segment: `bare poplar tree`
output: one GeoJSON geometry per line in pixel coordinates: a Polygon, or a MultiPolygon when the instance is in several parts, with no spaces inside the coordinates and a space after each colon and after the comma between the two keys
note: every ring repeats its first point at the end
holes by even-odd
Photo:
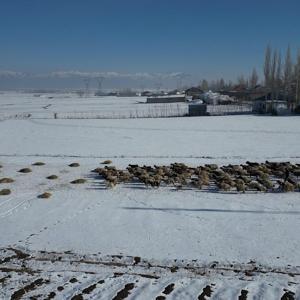
{"type": "Polygon", "coordinates": [[[255,88],[257,86],[259,77],[258,76],[258,75],[255,68],[253,69],[249,82],[250,80],[250,86],[251,88],[255,88]]]}
{"type": "Polygon", "coordinates": [[[231,90],[233,87],[233,83],[230,79],[226,85],[226,89],[228,90],[231,90]]]}
{"type": "Polygon", "coordinates": [[[277,53],[276,49],[273,53],[273,55],[271,65],[270,75],[270,79],[271,95],[271,96],[273,100],[275,96],[276,84],[276,79],[277,61],[277,53]]]}
{"type": "Polygon", "coordinates": [[[270,45],[268,45],[265,52],[264,70],[265,84],[266,87],[270,87],[270,82],[271,66],[271,62],[272,50],[270,45]]]}
{"type": "Polygon", "coordinates": [[[245,87],[247,87],[247,81],[245,79],[244,75],[240,75],[237,79],[238,86],[239,85],[245,87]]]}
{"type": "Polygon", "coordinates": [[[221,78],[219,82],[219,86],[220,90],[223,90],[225,87],[225,82],[223,78],[221,78]]]}
{"type": "Polygon", "coordinates": [[[204,91],[208,91],[209,90],[208,81],[205,79],[203,79],[200,85],[202,90],[204,91]]]}
{"type": "Polygon", "coordinates": [[[292,63],[290,47],[289,45],[286,54],[284,68],[284,90],[285,100],[286,98],[287,100],[290,89],[292,78],[292,63]]]}
{"type": "Polygon", "coordinates": [[[295,76],[296,74],[296,96],[295,94],[296,105],[299,106],[300,104],[300,48],[298,51],[297,57],[297,61],[295,69],[296,69],[295,76]]]}
{"type": "Polygon", "coordinates": [[[209,84],[209,89],[215,92],[217,88],[216,87],[216,81],[215,80],[211,80],[209,84]]]}
{"type": "Polygon", "coordinates": [[[281,53],[279,52],[277,56],[277,66],[275,78],[275,96],[277,100],[279,97],[280,92],[282,84],[282,66],[281,57],[281,53]]]}

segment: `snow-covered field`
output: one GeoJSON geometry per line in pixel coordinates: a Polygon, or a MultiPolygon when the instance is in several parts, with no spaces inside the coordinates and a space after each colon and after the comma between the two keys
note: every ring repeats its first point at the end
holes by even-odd
{"type": "MultiPolygon", "coordinates": [[[[156,189],[118,185],[115,189],[107,190],[91,170],[100,166],[101,160],[110,159],[117,168],[123,168],[132,163],[158,165],[180,162],[193,166],[209,163],[226,164],[249,161],[283,161],[300,162],[300,118],[296,117],[229,116],[219,117],[109,120],[9,119],[0,122],[0,178],[9,177],[15,179],[13,183],[0,184],[0,189],[9,188],[12,194],[0,198],[0,299],[73,299],[161,299],[282,299],[300,299],[300,193],[217,193],[193,190],[177,190],[167,187],[156,189]],[[71,185],[70,181],[79,178],[88,179],[85,184],[71,185]],[[51,192],[53,196],[48,199],[36,198],[42,192],[51,192]],[[17,171],[27,166],[33,171],[24,175],[17,171]],[[31,166],[36,161],[43,161],[45,166],[31,166]],[[58,175],[58,180],[45,179],[52,174],[58,175]],[[67,166],[74,161],[81,165],[75,168],[67,166]]],[[[8,97],[0,95],[0,113],[38,113],[42,110],[41,97],[8,97]]],[[[76,99],[68,98],[67,103],[56,100],[55,105],[62,111],[80,110],[76,99]]],[[[89,102],[82,106],[85,111],[104,108],[101,104],[89,102]]]]}
{"type": "Polygon", "coordinates": [[[80,97],[73,93],[66,93],[62,94],[58,93],[47,94],[7,92],[0,95],[0,120],[14,118],[16,114],[23,115],[30,114],[32,118],[53,119],[55,114],[57,118],[63,119],[74,118],[78,119],[99,118],[133,118],[167,116],[175,116],[187,114],[188,110],[188,103],[150,104],[146,104],[146,97],[123,97],[109,96],[105,97],[87,96],[80,97]]]}

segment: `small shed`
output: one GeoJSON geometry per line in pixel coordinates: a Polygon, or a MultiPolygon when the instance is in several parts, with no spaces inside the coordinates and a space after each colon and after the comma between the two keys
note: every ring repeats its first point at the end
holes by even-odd
{"type": "Polygon", "coordinates": [[[192,87],[186,90],[185,91],[185,95],[188,96],[192,97],[194,99],[199,99],[200,97],[204,92],[203,90],[197,87],[192,87]]]}
{"type": "Polygon", "coordinates": [[[149,97],[153,95],[153,92],[149,91],[143,91],[142,93],[141,91],[141,96],[144,97],[149,97]]]}
{"type": "Polygon", "coordinates": [[[291,111],[288,105],[288,102],[283,100],[255,100],[253,104],[253,112],[261,114],[267,114],[282,115],[286,115],[290,113],[291,113],[291,111]]]}
{"type": "Polygon", "coordinates": [[[207,105],[202,103],[191,103],[193,104],[189,104],[188,109],[188,115],[191,116],[203,116],[207,115],[207,105]]]}

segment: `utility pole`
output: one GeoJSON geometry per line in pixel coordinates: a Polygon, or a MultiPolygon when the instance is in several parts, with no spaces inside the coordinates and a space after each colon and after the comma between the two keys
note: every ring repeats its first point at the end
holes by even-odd
{"type": "Polygon", "coordinates": [[[85,96],[88,97],[89,90],[90,78],[86,78],[84,79],[85,89],[85,96]]]}
{"type": "Polygon", "coordinates": [[[102,93],[102,85],[105,78],[106,77],[101,76],[96,79],[98,84],[98,92],[99,94],[102,93]]]}

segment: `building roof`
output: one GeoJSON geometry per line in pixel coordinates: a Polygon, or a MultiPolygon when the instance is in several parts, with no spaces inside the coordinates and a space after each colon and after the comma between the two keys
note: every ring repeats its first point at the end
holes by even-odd
{"type": "Polygon", "coordinates": [[[193,87],[186,89],[185,92],[192,92],[203,93],[205,92],[201,89],[197,87],[193,87]]]}

